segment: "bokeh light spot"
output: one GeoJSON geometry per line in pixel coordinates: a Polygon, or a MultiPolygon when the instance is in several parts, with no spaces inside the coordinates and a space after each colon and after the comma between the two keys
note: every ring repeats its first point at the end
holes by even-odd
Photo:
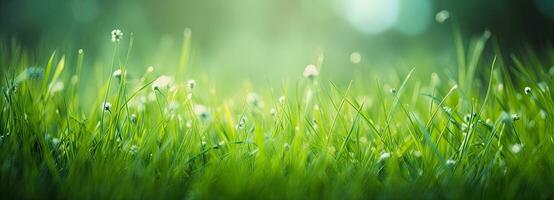
{"type": "Polygon", "coordinates": [[[433,19],[432,16],[432,6],[430,0],[401,0],[400,3],[399,16],[394,28],[401,33],[407,35],[415,35],[420,34],[426,30],[433,19]]]}
{"type": "Polygon", "coordinates": [[[395,23],[398,17],[399,13],[399,4],[398,0],[346,0],[345,3],[346,18],[352,26],[363,33],[374,34],[380,33],[392,27],[395,23]]]}

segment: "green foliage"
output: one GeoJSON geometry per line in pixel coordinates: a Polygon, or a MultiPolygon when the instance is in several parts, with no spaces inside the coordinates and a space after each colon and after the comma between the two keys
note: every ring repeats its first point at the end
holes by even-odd
{"type": "MultiPolygon", "coordinates": [[[[262,93],[235,89],[237,96],[227,97],[218,94],[210,79],[198,80],[198,85],[187,84],[181,73],[188,72],[190,33],[186,33],[182,52],[179,56],[178,77],[165,77],[155,71],[140,72],[126,65],[132,50],[132,35],[126,55],[120,55],[120,43],[116,41],[110,67],[113,74],[101,73],[96,86],[90,78],[84,81],[81,69],[87,68],[82,50],[77,54],[75,64],[55,50],[47,60],[46,66],[29,67],[33,61],[23,54],[0,52],[9,56],[1,62],[12,67],[2,69],[2,99],[0,103],[0,187],[4,197],[36,198],[105,199],[170,199],[180,198],[203,199],[315,199],[428,198],[464,199],[469,198],[545,199],[554,198],[551,187],[554,182],[554,141],[552,117],[554,113],[552,71],[533,54],[522,56],[511,55],[512,60],[505,60],[497,51],[492,61],[482,55],[489,35],[481,36],[470,45],[467,63],[460,35],[456,35],[459,74],[437,73],[428,78],[426,73],[418,73],[420,66],[408,72],[398,68],[399,79],[389,80],[383,76],[355,78],[345,85],[323,72],[300,79],[276,92],[273,87],[253,86],[262,93]],[[54,88],[58,80],[65,84],[54,88]],[[143,75],[132,77],[126,72],[143,75]]],[[[19,47],[10,48],[2,46],[1,50],[19,52],[19,47]]],[[[316,66],[320,71],[323,60],[319,58],[316,66]]]]}

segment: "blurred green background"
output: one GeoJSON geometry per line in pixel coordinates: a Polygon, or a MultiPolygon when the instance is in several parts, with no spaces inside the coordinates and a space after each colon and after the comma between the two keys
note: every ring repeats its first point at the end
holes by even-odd
{"type": "MultiPolygon", "coordinates": [[[[404,65],[422,67],[433,65],[441,67],[455,65],[451,20],[444,24],[435,23],[435,13],[441,10],[448,10],[466,38],[481,34],[488,28],[504,50],[508,51],[519,48],[524,44],[529,44],[538,49],[548,48],[554,34],[554,0],[459,0],[455,1],[435,0],[275,0],[271,1],[251,0],[120,0],[2,0],[0,8],[0,36],[6,40],[14,38],[26,48],[38,54],[51,52],[55,48],[74,52],[80,48],[85,49],[87,56],[86,62],[90,62],[96,58],[110,58],[113,45],[110,41],[110,31],[115,28],[123,29],[127,40],[131,31],[135,36],[135,44],[129,68],[143,70],[151,64],[163,72],[170,73],[175,69],[185,27],[192,29],[192,62],[189,69],[201,73],[219,75],[218,81],[245,79],[256,81],[283,82],[282,77],[292,74],[299,74],[307,64],[315,62],[318,54],[322,52],[325,57],[323,68],[328,77],[347,78],[364,69],[385,69],[404,65]],[[350,63],[351,52],[359,52],[363,58],[359,64],[350,63]]],[[[107,65],[105,60],[100,66],[107,65]]]]}

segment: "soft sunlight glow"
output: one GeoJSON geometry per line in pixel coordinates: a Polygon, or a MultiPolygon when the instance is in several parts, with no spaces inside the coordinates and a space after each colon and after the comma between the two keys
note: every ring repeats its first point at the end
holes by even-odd
{"type": "Polygon", "coordinates": [[[383,32],[392,27],[396,22],[399,15],[399,4],[398,0],[346,0],[345,12],[345,16],[351,25],[359,31],[370,34],[375,34],[383,32]]]}
{"type": "Polygon", "coordinates": [[[432,12],[432,5],[430,0],[401,0],[400,5],[400,9],[399,16],[394,28],[401,33],[407,35],[415,35],[420,34],[426,30],[433,19],[432,12]]]}

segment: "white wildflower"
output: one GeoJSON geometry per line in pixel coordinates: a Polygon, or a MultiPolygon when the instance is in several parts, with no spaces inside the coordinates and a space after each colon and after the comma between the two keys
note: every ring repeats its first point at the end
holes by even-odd
{"type": "Polygon", "coordinates": [[[246,99],[247,103],[252,105],[256,107],[263,107],[263,103],[260,96],[256,93],[249,93],[248,95],[247,93],[246,99]]]}
{"type": "Polygon", "coordinates": [[[111,38],[112,42],[119,42],[123,37],[123,32],[119,29],[115,29],[113,30],[112,30],[111,34],[111,38]]]}
{"type": "Polygon", "coordinates": [[[475,112],[473,113],[469,113],[465,115],[464,116],[464,121],[469,122],[470,122],[475,118],[477,114],[475,112]]]}
{"type": "Polygon", "coordinates": [[[112,107],[112,104],[108,102],[104,102],[102,105],[102,110],[105,112],[110,112],[112,107]]]}
{"type": "Polygon", "coordinates": [[[278,100],[280,104],[285,104],[285,99],[286,101],[285,96],[280,96],[278,100]]]}
{"type": "Polygon", "coordinates": [[[450,159],[449,158],[446,162],[446,165],[455,165],[457,163],[456,160],[450,159]]]}
{"type": "Polygon", "coordinates": [[[284,104],[286,99],[285,96],[280,96],[278,100],[280,104],[284,104]]]}
{"type": "Polygon", "coordinates": [[[362,144],[367,144],[368,142],[368,141],[367,137],[363,136],[359,138],[359,142],[362,144]]]}
{"type": "Polygon", "coordinates": [[[138,152],[138,146],[136,145],[132,145],[130,148],[129,152],[134,155],[135,154],[138,152]]]}
{"type": "Polygon", "coordinates": [[[244,129],[246,125],[246,119],[245,117],[241,117],[238,124],[237,124],[235,128],[238,129],[244,129]]]}
{"type": "Polygon", "coordinates": [[[422,155],[421,151],[417,150],[416,150],[412,152],[415,157],[422,157],[422,155]]]}
{"type": "Polygon", "coordinates": [[[485,120],[485,123],[492,126],[493,124],[493,123],[492,119],[488,118],[485,120]]]}
{"type": "Polygon", "coordinates": [[[438,74],[434,72],[431,75],[431,84],[434,88],[435,87],[439,86],[441,81],[440,82],[440,78],[438,74]]]}
{"type": "Polygon", "coordinates": [[[520,152],[522,150],[523,146],[524,145],[518,144],[513,144],[512,146],[511,144],[510,151],[516,154],[520,152]]]}
{"type": "Polygon", "coordinates": [[[154,71],[154,67],[153,66],[149,66],[147,69],[147,73],[152,73],[154,71]]]}
{"type": "Polygon", "coordinates": [[[317,68],[314,64],[308,64],[303,73],[303,76],[310,79],[314,79],[315,77],[319,75],[319,72],[317,68]]]}
{"type": "Polygon", "coordinates": [[[531,93],[531,88],[530,87],[526,87],[525,86],[524,91],[526,95],[530,95],[531,93]]]}
{"type": "Polygon", "coordinates": [[[148,100],[146,96],[145,95],[141,95],[136,98],[134,98],[129,102],[129,106],[136,109],[139,112],[143,112],[146,108],[146,104],[148,100]]]}
{"type": "Polygon", "coordinates": [[[202,119],[204,119],[204,120],[209,118],[209,111],[207,107],[203,105],[197,104],[198,105],[194,105],[193,108],[194,113],[202,119]]]}
{"type": "Polygon", "coordinates": [[[51,88],[51,93],[55,93],[63,91],[64,87],[64,83],[61,81],[56,81],[53,85],[52,83],[50,90],[51,88]]]}
{"type": "Polygon", "coordinates": [[[504,90],[504,85],[501,83],[500,82],[497,86],[497,90],[500,92],[504,90]]]}
{"type": "Polygon", "coordinates": [[[131,114],[130,117],[130,121],[133,123],[137,123],[137,115],[135,114],[131,114]]]}
{"type": "Polygon", "coordinates": [[[159,77],[152,83],[152,90],[157,91],[157,90],[168,89],[173,81],[173,79],[172,78],[168,76],[163,75],[159,77]]]}
{"type": "Polygon", "coordinates": [[[443,106],[443,110],[448,113],[451,113],[452,112],[452,108],[451,108],[447,106],[443,106]]]}
{"type": "Polygon", "coordinates": [[[79,77],[77,75],[73,75],[70,80],[70,83],[73,85],[77,84],[79,80],[79,77]]]}
{"type": "Polygon", "coordinates": [[[187,88],[191,91],[195,88],[196,84],[196,81],[194,80],[191,80],[187,81],[187,88]]]}
{"type": "Polygon", "coordinates": [[[435,18],[436,22],[440,23],[444,23],[446,20],[450,18],[450,14],[449,11],[445,10],[443,10],[439,12],[435,15],[435,18]]]}
{"type": "Polygon", "coordinates": [[[120,78],[121,80],[121,77],[123,73],[124,72],[120,69],[118,69],[114,71],[112,75],[113,77],[119,80],[120,78]]]}
{"type": "Polygon", "coordinates": [[[364,106],[364,108],[371,108],[373,105],[373,99],[371,97],[367,96],[359,96],[355,98],[357,99],[356,100],[359,104],[364,106]]]}
{"type": "Polygon", "coordinates": [[[381,153],[381,154],[379,158],[379,162],[381,162],[387,160],[389,157],[390,159],[391,154],[388,152],[385,152],[381,153]]]}
{"type": "Polygon", "coordinates": [[[178,110],[179,106],[179,104],[177,102],[173,101],[168,104],[166,109],[167,109],[166,111],[172,114],[173,114],[178,110]]]}
{"type": "Polygon", "coordinates": [[[283,148],[287,150],[290,149],[290,144],[288,143],[284,143],[283,147],[285,147],[283,148]]]}
{"type": "Polygon", "coordinates": [[[362,58],[360,53],[358,52],[355,52],[351,53],[350,57],[350,61],[354,64],[356,64],[360,63],[362,58]]]}
{"type": "Polygon", "coordinates": [[[520,118],[520,116],[516,113],[514,114],[512,114],[512,120],[515,121],[519,120],[520,118]]]}
{"type": "Polygon", "coordinates": [[[59,142],[60,144],[60,139],[56,137],[53,137],[51,141],[53,145],[54,146],[58,146],[59,142]]]}
{"type": "Polygon", "coordinates": [[[466,131],[467,131],[469,127],[467,123],[462,123],[461,126],[461,130],[465,132],[466,131]]]}

